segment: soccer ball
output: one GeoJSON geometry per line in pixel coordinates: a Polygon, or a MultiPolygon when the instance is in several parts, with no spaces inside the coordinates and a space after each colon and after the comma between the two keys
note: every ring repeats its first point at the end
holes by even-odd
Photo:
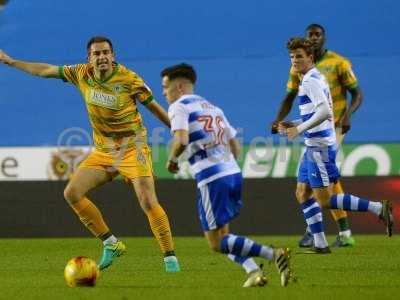
{"type": "Polygon", "coordinates": [[[75,257],[68,261],[64,271],[64,277],[66,282],[68,286],[72,287],[81,286],[95,286],[97,279],[99,275],[99,271],[97,265],[95,261],[87,257],[83,256],[75,257]]]}

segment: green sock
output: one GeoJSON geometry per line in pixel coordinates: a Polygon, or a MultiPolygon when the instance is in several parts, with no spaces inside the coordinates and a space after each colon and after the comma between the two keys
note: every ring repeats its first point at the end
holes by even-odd
{"type": "Polygon", "coordinates": [[[339,231],[346,231],[350,229],[349,222],[348,223],[348,218],[346,217],[344,218],[339,219],[335,222],[337,222],[339,229],[339,231]]]}

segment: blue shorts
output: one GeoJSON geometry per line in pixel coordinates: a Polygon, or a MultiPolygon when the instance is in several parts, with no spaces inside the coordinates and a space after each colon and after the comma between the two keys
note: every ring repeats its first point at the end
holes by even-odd
{"type": "Polygon", "coordinates": [[[228,223],[237,216],[238,216],[240,209],[243,205],[241,198],[242,182],[242,174],[239,173],[234,174],[222,177],[208,183],[198,188],[198,211],[201,224],[203,231],[213,230],[219,228],[228,223]]]}
{"type": "Polygon", "coordinates": [[[336,146],[330,146],[328,147],[306,147],[306,151],[303,156],[301,164],[298,172],[298,176],[297,181],[301,183],[306,183],[312,188],[328,187],[331,183],[336,182],[340,178],[340,174],[338,169],[336,165],[336,146]]]}

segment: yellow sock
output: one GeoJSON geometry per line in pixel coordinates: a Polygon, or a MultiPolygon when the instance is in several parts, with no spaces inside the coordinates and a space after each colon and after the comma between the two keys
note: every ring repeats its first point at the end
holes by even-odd
{"type": "Polygon", "coordinates": [[[85,226],[87,228],[97,237],[99,237],[109,232],[109,228],[105,223],[103,219],[102,215],[98,208],[87,198],[85,197],[76,203],[71,205],[72,208],[78,216],[81,221],[85,226]]]}
{"type": "MultiPolygon", "coordinates": [[[[330,210],[333,217],[335,221],[336,221],[343,218],[347,218],[347,212],[342,210],[338,210],[334,209],[336,210],[330,210]]],[[[333,193],[336,194],[343,194],[344,192],[343,188],[342,187],[340,181],[339,181],[333,185],[333,193]]]]}
{"type": "Polygon", "coordinates": [[[165,212],[162,207],[158,204],[154,205],[148,212],[147,210],[147,216],[153,233],[158,242],[162,252],[164,253],[173,252],[174,250],[174,246],[172,238],[172,235],[170,227],[168,218],[165,212]]]}
{"type": "Polygon", "coordinates": [[[333,194],[343,194],[344,192],[344,190],[343,189],[340,181],[337,181],[333,186],[333,194]]]}

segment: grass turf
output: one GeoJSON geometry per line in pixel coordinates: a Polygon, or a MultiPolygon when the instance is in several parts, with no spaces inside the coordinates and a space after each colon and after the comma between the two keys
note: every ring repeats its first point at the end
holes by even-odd
{"type": "Polygon", "coordinates": [[[268,285],[262,288],[245,289],[241,287],[246,277],[240,266],[231,262],[224,256],[211,253],[204,238],[198,237],[193,238],[183,237],[175,239],[178,257],[183,271],[175,274],[165,274],[163,263],[156,242],[150,238],[123,238],[128,250],[126,255],[117,259],[110,268],[102,272],[95,288],[68,288],[64,282],[63,270],[66,263],[71,257],[83,255],[98,259],[101,252],[101,244],[95,239],[0,239],[0,247],[2,255],[0,269],[0,299],[56,299],[118,299],[122,300],[135,299],[245,299],[329,299],[398,299],[400,292],[400,238],[396,236],[389,238],[382,236],[356,236],[356,247],[338,249],[329,255],[295,254],[302,249],[295,247],[298,237],[258,236],[254,240],[265,244],[288,245],[293,249],[293,269],[299,280],[283,289],[279,284],[279,278],[273,264],[264,263],[269,281],[268,285]]]}

